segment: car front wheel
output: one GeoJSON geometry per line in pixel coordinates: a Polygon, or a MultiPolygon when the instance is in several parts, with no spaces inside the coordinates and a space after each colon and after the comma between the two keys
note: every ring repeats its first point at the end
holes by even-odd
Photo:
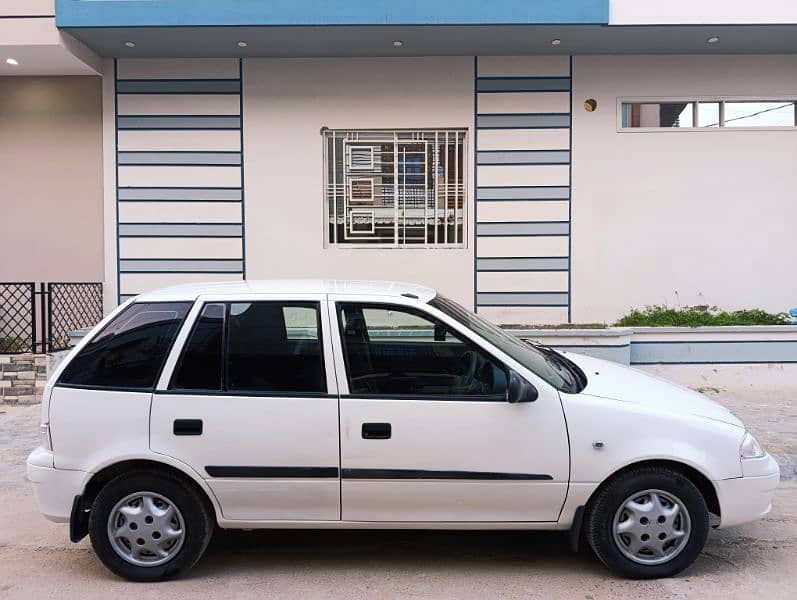
{"type": "Polygon", "coordinates": [[[133,581],[155,581],[173,577],[191,567],[202,555],[210,539],[212,524],[205,504],[196,492],[181,481],[165,474],[134,472],[118,476],[103,487],[92,504],[89,520],[89,532],[92,545],[99,558],[115,574],[133,581]]]}
{"type": "Polygon", "coordinates": [[[607,567],[627,577],[642,579],[665,577],[675,575],[693,563],[701,551],[707,538],[709,527],[708,507],[700,491],[685,475],[673,469],[654,467],[641,467],[618,475],[602,486],[588,507],[585,517],[585,535],[594,552],[607,567]]]}

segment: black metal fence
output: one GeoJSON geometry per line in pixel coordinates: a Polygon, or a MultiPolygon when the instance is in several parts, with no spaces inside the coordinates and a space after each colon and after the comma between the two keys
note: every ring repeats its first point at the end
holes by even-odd
{"type": "Polygon", "coordinates": [[[47,283],[21,282],[0,282],[0,353],[50,352],[67,349],[69,331],[95,326],[103,317],[102,283],[53,282],[47,283]]]}

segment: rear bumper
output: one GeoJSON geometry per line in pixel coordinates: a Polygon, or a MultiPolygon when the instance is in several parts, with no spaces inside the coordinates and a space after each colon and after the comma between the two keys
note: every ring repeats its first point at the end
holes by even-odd
{"type": "Polygon", "coordinates": [[[775,460],[768,454],[760,459],[755,459],[755,464],[743,465],[743,472],[748,473],[753,472],[755,475],[718,481],[715,482],[721,511],[720,528],[730,527],[759,519],[769,513],[771,509],[771,501],[779,482],[779,468],[775,460]]]}
{"type": "Polygon", "coordinates": [[[39,508],[46,518],[52,521],[64,523],[69,522],[75,496],[80,495],[87,473],[75,470],[56,469],[52,467],[52,454],[41,447],[32,452],[27,461],[27,478],[33,485],[39,508]]]}

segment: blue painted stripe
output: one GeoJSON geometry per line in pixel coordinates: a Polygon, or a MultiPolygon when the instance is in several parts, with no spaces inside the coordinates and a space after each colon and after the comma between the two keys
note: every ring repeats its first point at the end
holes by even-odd
{"type": "Polygon", "coordinates": [[[119,200],[131,202],[150,202],[154,201],[179,202],[242,202],[242,188],[213,188],[191,187],[124,187],[118,189],[119,200]]]}
{"type": "Polygon", "coordinates": [[[699,364],[718,363],[730,364],[739,363],[768,363],[797,362],[797,341],[771,340],[728,341],[723,340],[691,342],[687,341],[677,342],[636,342],[632,340],[631,361],[636,364],[686,364],[695,363],[699,364]]]}
{"type": "Polygon", "coordinates": [[[570,188],[566,186],[540,186],[508,187],[481,187],[477,188],[476,195],[478,201],[513,200],[565,200],[569,199],[570,193],[570,188]]]}
{"type": "Polygon", "coordinates": [[[493,222],[477,223],[476,228],[476,233],[478,237],[503,237],[526,236],[567,236],[570,232],[570,225],[568,221],[530,222],[493,222]]]}
{"type": "Polygon", "coordinates": [[[477,81],[477,92],[481,93],[488,92],[546,92],[569,91],[571,86],[570,77],[533,78],[535,77],[513,78],[507,77],[505,78],[479,78],[477,81]]]}
{"type": "Polygon", "coordinates": [[[242,233],[242,225],[238,223],[119,223],[119,236],[124,237],[240,237],[242,233]]]}
{"type": "Polygon", "coordinates": [[[117,117],[117,129],[122,130],[176,130],[189,129],[238,130],[241,126],[241,117],[225,115],[126,115],[117,117]]]}
{"type": "Polygon", "coordinates": [[[570,153],[568,150],[532,151],[523,151],[519,150],[501,151],[490,150],[477,152],[477,165],[519,165],[550,164],[570,164],[570,153]]]}
{"type": "Polygon", "coordinates": [[[153,166],[239,166],[241,162],[241,153],[237,151],[223,152],[211,152],[203,151],[199,152],[153,151],[119,151],[118,156],[119,165],[153,166]]]}
{"type": "Polygon", "coordinates": [[[241,83],[239,79],[133,79],[123,80],[119,79],[117,83],[117,94],[220,94],[224,95],[233,94],[239,94],[241,90],[241,83]]]}
{"type": "Polygon", "coordinates": [[[476,124],[479,129],[534,129],[565,128],[569,126],[570,118],[568,114],[533,114],[519,115],[481,115],[477,117],[476,124]]]}

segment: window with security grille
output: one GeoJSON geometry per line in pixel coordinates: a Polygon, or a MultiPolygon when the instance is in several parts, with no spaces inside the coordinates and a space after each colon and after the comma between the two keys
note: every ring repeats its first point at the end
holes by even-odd
{"type": "Polygon", "coordinates": [[[338,244],[380,246],[465,246],[466,130],[442,129],[433,130],[325,130],[325,198],[328,222],[327,244],[338,244]]]}

